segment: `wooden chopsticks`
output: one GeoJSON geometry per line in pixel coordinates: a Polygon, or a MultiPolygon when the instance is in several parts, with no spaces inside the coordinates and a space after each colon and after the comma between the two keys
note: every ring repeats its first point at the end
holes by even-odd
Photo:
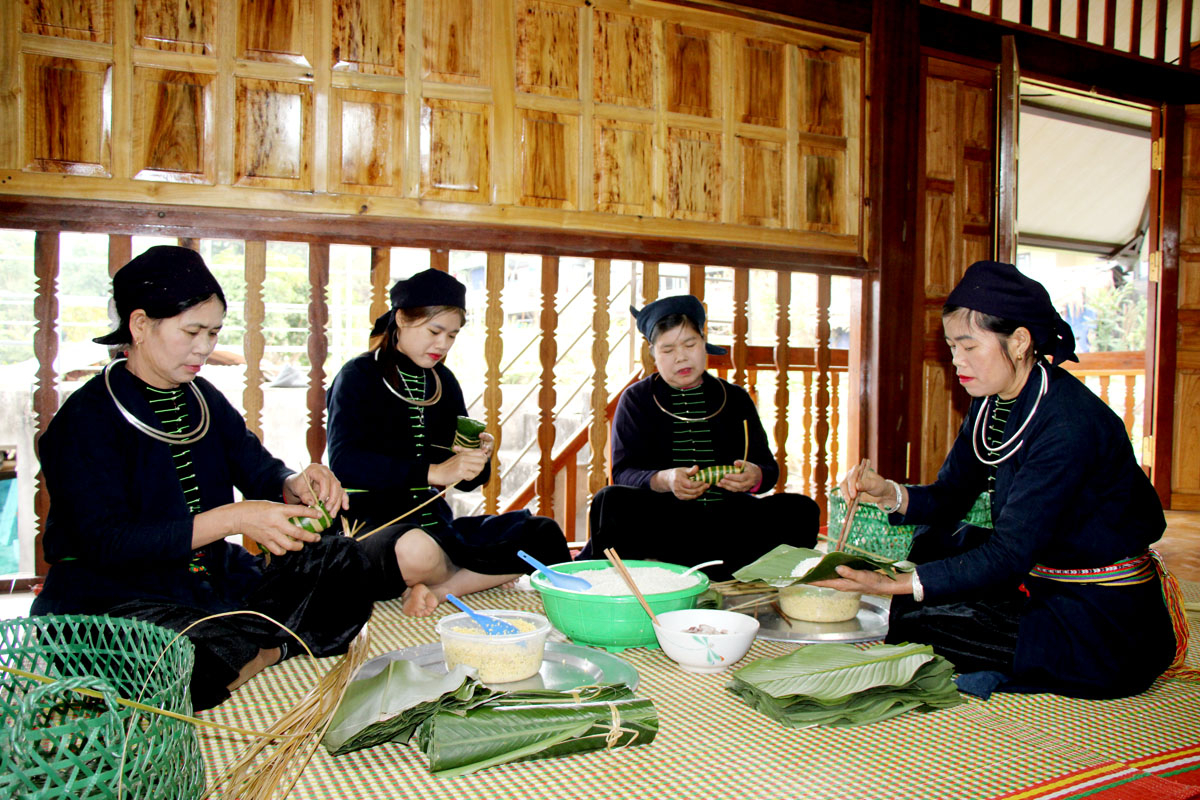
{"type": "Polygon", "coordinates": [[[613,548],[606,548],[603,553],[617,570],[653,621],[656,626],[660,624],[657,618],[634,581],[633,577],[625,566],[622,561],[613,548]]]}
{"type": "MultiPolygon", "coordinates": [[[[843,549],[861,498],[861,492],[856,491],[855,496],[850,503],[839,535],[835,546],[835,550],[839,551],[843,549]]],[[[863,459],[859,464],[855,479],[862,474],[863,471],[870,468],[870,459],[863,459]]]]}

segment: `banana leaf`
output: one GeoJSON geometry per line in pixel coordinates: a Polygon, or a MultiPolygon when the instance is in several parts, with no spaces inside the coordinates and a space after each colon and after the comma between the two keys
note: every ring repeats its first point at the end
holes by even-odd
{"type": "Polygon", "coordinates": [[[486,429],[486,423],[464,416],[457,416],[456,430],[453,443],[471,449],[475,449],[481,446],[480,436],[486,429]]]}
{"type": "Polygon", "coordinates": [[[320,533],[327,529],[332,523],[332,517],[327,510],[322,501],[318,499],[313,507],[319,514],[318,518],[302,517],[292,517],[288,519],[292,524],[296,525],[309,532],[316,533],[320,533]]]}
{"type": "Polygon", "coordinates": [[[378,675],[351,682],[321,743],[335,756],[389,741],[407,742],[420,724],[442,708],[469,704],[478,697],[482,703],[492,694],[467,673],[467,667],[459,666],[444,675],[436,675],[407,660],[391,661],[378,675]]]}
{"type": "Polygon", "coordinates": [[[417,731],[417,742],[429,760],[432,774],[444,777],[464,774],[502,763],[650,743],[658,732],[658,716],[651,700],[635,698],[626,687],[617,687],[612,699],[604,701],[575,702],[567,692],[568,701],[493,705],[489,703],[462,713],[439,713],[424,721],[417,731]]]}
{"type": "Polygon", "coordinates": [[[883,571],[888,577],[894,577],[897,571],[911,571],[912,565],[908,562],[897,562],[840,551],[822,553],[813,549],[781,545],[733,573],[737,580],[745,582],[762,581],[778,586],[786,586],[795,583],[805,583],[838,578],[835,567],[845,565],[855,569],[883,571]],[[819,562],[801,576],[793,576],[793,570],[803,561],[812,558],[820,558],[819,562]]]}

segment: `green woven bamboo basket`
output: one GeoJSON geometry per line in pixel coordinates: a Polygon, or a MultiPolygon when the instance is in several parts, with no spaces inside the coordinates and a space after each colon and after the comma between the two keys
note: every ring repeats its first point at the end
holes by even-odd
{"type": "MultiPolygon", "coordinates": [[[[892,526],[887,521],[888,515],[871,504],[860,503],[856,511],[853,523],[847,537],[847,545],[893,560],[902,560],[908,555],[917,525],[892,526]]],[[[828,494],[828,534],[835,539],[843,524],[847,508],[839,487],[833,486],[828,494]]],[[[965,521],[972,525],[988,528],[992,527],[989,495],[985,491],[976,500],[965,521]]]]}
{"type": "Polygon", "coordinates": [[[176,632],[140,621],[96,616],[45,616],[0,621],[0,665],[55,679],[47,683],[0,670],[0,797],[16,800],[51,800],[83,798],[197,798],[204,792],[204,771],[195,727],[190,723],[119,704],[119,698],[182,714],[192,713],[189,686],[194,657],[192,643],[183,636],[168,646],[176,632]],[[103,700],[75,692],[78,687],[102,693],[103,700]]]}

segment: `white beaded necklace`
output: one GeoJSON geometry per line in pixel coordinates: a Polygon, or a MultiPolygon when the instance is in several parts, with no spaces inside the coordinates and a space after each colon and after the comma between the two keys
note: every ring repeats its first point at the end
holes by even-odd
{"type": "Polygon", "coordinates": [[[989,415],[988,407],[991,397],[986,398],[973,424],[972,437],[972,446],[975,454],[979,461],[988,466],[995,466],[1007,460],[1020,450],[1025,442],[1019,440],[1010,452],[993,460],[989,460],[980,454],[979,447],[980,442],[990,456],[995,456],[1013,444],[1024,431],[1038,409],[1041,400],[1048,391],[1048,377],[1044,366],[1040,361],[1037,365],[1041,373],[1041,381],[1039,390],[1032,409],[1020,426],[1009,439],[993,447],[988,444],[985,437],[980,430],[980,422],[989,415]]]}
{"type": "Polygon", "coordinates": [[[124,418],[137,430],[158,441],[175,445],[189,445],[202,439],[208,431],[210,421],[209,408],[203,396],[192,381],[187,384],[198,402],[200,411],[200,420],[193,430],[179,433],[169,433],[153,427],[142,421],[120,403],[112,389],[110,379],[110,372],[116,364],[127,361],[126,357],[112,360],[105,368],[103,374],[105,386],[112,400],[124,418]]]}

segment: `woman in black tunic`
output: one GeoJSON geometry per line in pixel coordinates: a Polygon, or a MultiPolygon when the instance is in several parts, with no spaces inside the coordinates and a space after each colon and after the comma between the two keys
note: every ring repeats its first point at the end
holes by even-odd
{"type": "Polygon", "coordinates": [[[1044,288],[1006,263],[976,262],[948,298],[942,320],[960,382],[974,399],[954,444],[933,485],[904,487],[869,470],[848,475],[842,491],[890,511],[892,524],[921,524],[910,555],[918,569],[893,581],[878,573],[838,568],[843,578],[822,584],[840,589],[893,595],[888,640],[930,643],[963,673],[959,687],[986,697],[992,691],[1041,691],[1096,699],[1131,695],[1144,691],[1177,657],[1177,642],[1164,588],[1175,586],[1150,548],[1166,525],[1158,495],[1137,463],[1122,421],[1079,380],[1044,358],[1075,360],[1073,334],[1054,309],[1044,288]],[[990,491],[994,530],[957,525],[980,492],[990,491]]]}
{"type": "MultiPolygon", "coordinates": [[[[67,399],[39,441],[39,455],[51,498],[43,553],[51,566],[32,614],[106,614],[148,621],[178,631],[214,613],[243,610],[259,612],[296,632],[318,657],[342,653],[371,614],[370,568],[360,546],[346,538],[313,534],[288,521],[293,517],[318,517],[310,505],[319,499],[335,514],[346,504],[341,486],[329,469],[315,463],[298,475],[270,455],[219,391],[197,375],[216,344],[225,311],[224,294],[198,254],[182,247],[155,246],[122,267],[113,278],[114,300],[120,320],[117,330],[95,341],[126,348],[127,358],[116,360],[67,399]],[[274,556],[267,562],[224,538],[238,533],[252,538],[274,556]],[[247,499],[234,503],[234,487],[247,499]]],[[[201,622],[185,632],[196,648],[190,692],[196,710],[215,706],[257,671],[305,649],[277,624],[248,613],[201,622]]]]}
{"type": "Polygon", "coordinates": [[[379,318],[372,333],[373,349],[345,363],[327,394],[329,465],[351,491],[349,517],[369,531],[415,508],[410,516],[362,540],[382,578],[377,600],[404,596],[403,610],[410,615],[430,615],[449,592],[459,596],[508,583],[531,570],[515,553],[522,549],[547,564],[570,560],[564,534],[554,520],[521,511],[456,519],[443,497],[416,509],[448,485],[467,492],[486,483],[491,476],[492,435],[482,433],[480,447],[471,449],[453,443],[458,417],[467,414],[461,387],[443,362],[465,320],[465,287],[446,272],[430,269],[395,284],[390,293],[392,309],[379,318]]]}

